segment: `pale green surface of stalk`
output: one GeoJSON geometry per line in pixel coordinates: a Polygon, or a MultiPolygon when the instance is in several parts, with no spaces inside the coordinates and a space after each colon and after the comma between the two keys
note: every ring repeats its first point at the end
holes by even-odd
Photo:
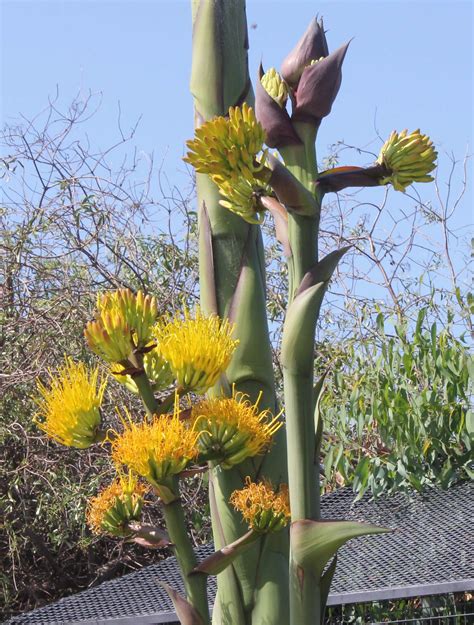
{"type": "MultiPolygon", "coordinates": [[[[275,411],[276,405],[271,353],[265,305],[264,251],[259,227],[249,224],[219,205],[220,194],[208,177],[197,174],[197,182],[200,228],[200,282],[202,306],[205,313],[216,312],[221,316],[230,316],[236,324],[235,337],[240,339],[239,347],[226,374],[228,380],[227,393],[235,382],[236,389],[249,394],[252,401],[263,391],[260,407],[275,411]]],[[[244,0],[237,0],[208,2],[195,0],[193,4],[193,61],[191,88],[195,101],[195,117],[197,125],[214,116],[227,114],[228,108],[253,99],[247,65],[247,31],[244,0]]],[[[260,541],[218,576],[219,607],[214,618],[215,625],[259,625],[266,623],[273,625],[288,625],[287,569],[288,537],[286,532],[280,532],[273,537],[260,541]]],[[[275,484],[286,480],[285,439],[281,434],[267,456],[244,462],[236,468],[224,471],[218,468],[211,469],[211,506],[215,547],[219,548],[236,540],[247,530],[239,514],[230,508],[228,501],[233,490],[241,488],[246,475],[270,477],[275,484]]]]}

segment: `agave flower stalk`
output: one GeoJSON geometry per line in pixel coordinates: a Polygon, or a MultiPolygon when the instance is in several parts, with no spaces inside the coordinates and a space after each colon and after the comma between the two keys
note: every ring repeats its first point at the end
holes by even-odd
{"type": "Polygon", "coordinates": [[[167,544],[175,550],[186,591],[186,599],[164,583],[183,624],[210,625],[206,581],[208,575],[217,575],[218,591],[212,617],[213,625],[321,625],[340,546],[353,537],[388,531],[362,522],[320,519],[319,453],[322,431],[319,403],[325,376],[315,382],[314,339],[320,308],[331,277],[347,248],[337,249],[320,259],[317,245],[323,194],[350,186],[391,185],[400,192],[414,182],[429,182],[437,154],[427,134],[393,131],[371,167],[341,167],[318,174],[315,145],[318,127],[329,112],[341,84],[341,68],[348,45],[330,54],[322,23],[314,20],[279,72],[274,68],[258,73],[255,112],[247,65],[247,36],[244,0],[193,0],[193,61],[191,88],[195,101],[196,135],[185,158],[197,171],[201,307],[192,316],[187,310],[172,317],[160,317],[154,297],[122,289],[99,296],[95,320],[88,323],[84,334],[91,350],[103,359],[114,376],[143,401],[145,412],[123,418],[121,431],[100,431],[101,407],[105,384],[97,368],[90,371],[69,361],[48,386],[39,385],[37,424],[59,443],[80,448],[108,442],[112,461],[121,476],[91,501],[88,517],[91,528],[153,549],[167,544]],[[277,404],[265,299],[265,264],[260,224],[267,210],[275,220],[276,232],[288,262],[289,292],[280,357],[283,372],[285,428],[277,404]],[[186,526],[180,495],[180,479],[202,469],[205,462],[209,469],[209,499],[216,552],[198,564],[186,526]],[[145,493],[154,492],[161,502],[167,531],[141,522],[145,493]],[[208,393],[183,413],[180,401],[208,393]],[[167,390],[167,397],[158,403],[154,392],[167,390]],[[276,146],[284,162],[268,151],[276,146]],[[292,102],[291,117],[286,108],[292,102]]]}
{"type": "MultiPolygon", "coordinates": [[[[265,305],[265,289],[264,250],[259,226],[250,224],[221,206],[222,197],[214,183],[205,174],[197,174],[199,228],[201,305],[206,314],[215,313],[236,323],[235,337],[240,342],[220,388],[230,394],[233,385],[255,402],[261,392],[260,407],[277,413],[271,351],[265,305]]],[[[244,0],[232,2],[193,0],[193,59],[191,79],[191,90],[194,97],[196,126],[217,116],[226,116],[230,107],[253,102],[247,63],[247,30],[244,0]]],[[[239,625],[268,621],[275,625],[286,625],[288,621],[288,605],[287,584],[280,581],[287,579],[287,561],[288,537],[283,531],[260,540],[262,545],[236,558],[233,563],[218,576],[218,598],[213,617],[216,623],[239,625]],[[269,582],[264,585],[258,580],[264,570],[269,582]]],[[[230,494],[243,487],[243,475],[255,476],[257,471],[277,484],[286,481],[284,436],[280,434],[268,454],[253,461],[248,460],[234,469],[222,470],[215,466],[210,473],[210,501],[215,542],[217,549],[234,542],[246,531],[239,513],[229,507],[230,494]]]]}

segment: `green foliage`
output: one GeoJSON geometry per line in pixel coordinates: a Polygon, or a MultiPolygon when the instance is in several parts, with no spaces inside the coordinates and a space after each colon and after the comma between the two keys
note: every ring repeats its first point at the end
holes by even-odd
{"type": "Polygon", "coordinates": [[[395,323],[392,334],[387,330],[382,311],[377,318],[377,331],[374,337],[357,345],[348,341],[331,347],[328,354],[333,358],[332,370],[320,405],[327,433],[323,445],[326,484],[351,484],[360,497],[368,490],[374,495],[410,488],[418,489],[436,484],[444,488],[461,479],[472,478],[473,413],[469,406],[473,391],[470,385],[474,371],[474,363],[463,336],[456,336],[449,325],[441,329],[427,319],[428,308],[422,308],[413,329],[403,322],[395,323]]]}
{"type": "Polygon", "coordinates": [[[473,605],[472,595],[468,593],[457,593],[459,594],[441,595],[368,603],[351,604],[331,607],[327,610],[325,625],[364,625],[368,623],[412,623],[412,625],[422,625],[426,623],[449,623],[453,625],[464,625],[466,621],[466,615],[471,613],[473,605]]]}

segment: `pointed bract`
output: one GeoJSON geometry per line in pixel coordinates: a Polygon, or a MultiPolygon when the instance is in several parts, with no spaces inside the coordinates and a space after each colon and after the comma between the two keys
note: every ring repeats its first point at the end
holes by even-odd
{"type": "Polygon", "coordinates": [[[328,56],[329,53],[322,20],[318,21],[315,17],[310,23],[307,29],[292,51],[287,56],[284,60],[281,67],[281,73],[286,82],[292,87],[296,86],[305,68],[313,60],[328,56]]]}
{"type": "Polygon", "coordinates": [[[262,79],[265,73],[261,64],[260,66],[255,91],[256,95],[255,106],[255,113],[257,121],[261,124],[265,131],[266,135],[265,144],[272,148],[278,148],[294,144],[302,144],[293,127],[288,113],[285,107],[282,107],[267,91],[262,84],[262,79]]]}
{"type": "Polygon", "coordinates": [[[342,79],[342,65],[349,43],[349,41],[333,53],[305,68],[301,76],[296,92],[296,104],[292,116],[292,120],[309,122],[319,124],[322,118],[329,114],[340,87],[342,79]]]}

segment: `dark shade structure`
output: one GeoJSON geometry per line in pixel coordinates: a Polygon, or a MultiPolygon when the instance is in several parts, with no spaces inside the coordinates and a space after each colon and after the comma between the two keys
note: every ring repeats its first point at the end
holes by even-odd
{"type": "MultiPolygon", "coordinates": [[[[353,504],[354,494],[350,489],[343,489],[322,498],[322,518],[356,519],[394,528],[394,533],[356,539],[340,549],[338,565],[329,597],[328,606],[468,591],[474,591],[474,538],[473,534],[474,484],[464,483],[446,491],[430,490],[424,494],[398,495],[373,501],[367,496],[353,504]]],[[[39,609],[13,618],[7,623],[30,625],[136,625],[174,623],[177,619],[171,602],[156,580],[163,580],[183,593],[183,587],[175,559],[171,558],[161,562],[39,609]]],[[[200,548],[199,556],[203,558],[212,552],[212,544],[200,548]]],[[[210,596],[214,596],[216,587],[214,578],[209,579],[210,596]]]]}

